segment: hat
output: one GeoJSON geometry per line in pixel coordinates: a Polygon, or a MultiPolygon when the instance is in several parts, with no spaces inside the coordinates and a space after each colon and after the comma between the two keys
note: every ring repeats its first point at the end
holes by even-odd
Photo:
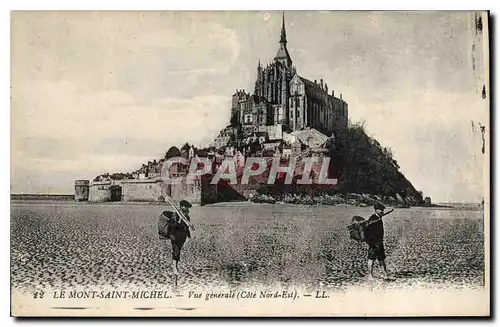
{"type": "Polygon", "coordinates": [[[192,206],[192,204],[186,200],[181,200],[183,201],[180,201],[179,205],[182,207],[184,207],[191,208],[192,206]]]}
{"type": "Polygon", "coordinates": [[[386,208],[383,204],[379,203],[377,203],[374,205],[374,209],[377,210],[384,210],[386,208]]]}

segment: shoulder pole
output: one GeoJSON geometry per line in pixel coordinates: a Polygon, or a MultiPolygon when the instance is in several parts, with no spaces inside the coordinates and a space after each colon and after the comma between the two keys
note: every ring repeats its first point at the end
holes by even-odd
{"type": "Polygon", "coordinates": [[[194,229],[191,223],[190,222],[180,210],[176,205],[170,196],[169,196],[164,192],[162,192],[165,198],[165,201],[169,203],[173,208],[175,211],[179,216],[184,223],[190,228],[194,230],[194,229]]]}

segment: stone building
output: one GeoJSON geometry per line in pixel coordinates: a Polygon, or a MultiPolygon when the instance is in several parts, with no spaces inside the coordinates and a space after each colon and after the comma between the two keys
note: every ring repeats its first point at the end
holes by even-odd
{"type": "Polygon", "coordinates": [[[330,139],[326,136],[315,129],[307,129],[292,132],[291,135],[295,136],[297,140],[309,149],[317,149],[321,148],[330,139]]]}
{"type": "Polygon", "coordinates": [[[234,126],[239,122],[242,120],[241,113],[241,103],[246,103],[249,99],[251,94],[247,93],[246,93],[244,89],[239,89],[241,90],[236,90],[232,97],[231,116],[231,124],[234,126]]]}
{"type": "Polygon", "coordinates": [[[224,147],[225,147],[229,144],[232,139],[236,137],[236,132],[230,125],[222,130],[221,131],[212,144],[212,146],[216,148],[217,149],[224,147]]]}
{"type": "Polygon", "coordinates": [[[266,100],[255,95],[245,97],[245,100],[240,102],[239,116],[241,117],[240,123],[243,137],[248,137],[258,132],[264,131],[268,125],[273,125],[274,119],[274,115],[271,104],[266,100]]]}
{"type": "Polygon", "coordinates": [[[111,181],[95,181],[90,185],[89,190],[89,201],[92,202],[106,202],[111,200],[111,191],[110,189],[111,185],[111,181]]]}
{"type": "Polygon", "coordinates": [[[341,96],[337,99],[333,90],[329,93],[327,83],[322,80],[313,82],[303,77],[299,76],[288,51],[284,15],[278,51],[272,62],[263,67],[259,61],[257,68],[257,73],[253,95],[242,90],[238,90],[232,95],[231,122],[233,126],[239,125],[242,129],[243,137],[247,137],[256,132],[262,131],[265,126],[282,125],[284,131],[289,132],[309,128],[313,128],[326,135],[342,133],[347,127],[348,117],[348,106],[341,96]]]}
{"type": "Polygon", "coordinates": [[[122,191],[121,182],[109,180],[104,181],[95,181],[90,185],[89,190],[89,196],[88,200],[91,202],[102,202],[117,201],[121,201],[122,191]]]}
{"type": "Polygon", "coordinates": [[[160,161],[162,162],[158,162],[155,160],[151,161],[148,161],[147,170],[147,175],[145,175],[149,178],[153,178],[160,177],[161,173],[162,163],[163,165],[163,160],[160,161]]]}
{"type": "Polygon", "coordinates": [[[273,105],[274,117],[276,116],[275,125],[287,121],[286,113],[288,108],[290,92],[290,82],[296,71],[292,64],[292,60],[288,51],[284,15],[283,17],[282,26],[278,52],[271,63],[267,64],[264,69],[259,61],[257,68],[257,76],[254,88],[254,93],[258,98],[263,98],[268,102],[273,105]]]}
{"type": "Polygon", "coordinates": [[[293,130],[299,130],[308,127],[316,129],[325,134],[337,133],[345,131],[348,121],[348,114],[347,103],[342,100],[342,94],[339,99],[334,96],[334,91],[328,95],[328,86],[321,78],[320,83],[310,81],[296,74],[292,79],[290,86],[291,94],[289,100],[288,125],[293,130]]]}
{"type": "Polygon", "coordinates": [[[88,201],[89,197],[89,180],[76,180],[75,183],[75,201],[88,201]]]}

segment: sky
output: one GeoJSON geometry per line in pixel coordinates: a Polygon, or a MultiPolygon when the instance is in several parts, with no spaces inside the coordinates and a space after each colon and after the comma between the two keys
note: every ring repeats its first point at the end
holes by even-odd
{"type": "MultiPolygon", "coordinates": [[[[160,159],[170,146],[187,142],[199,146],[208,145],[229,122],[231,95],[238,89],[253,90],[258,60],[265,65],[272,60],[278,50],[282,12],[54,12],[13,12],[11,18],[11,193],[73,193],[74,179],[91,179],[104,172],[132,172],[149,160],[160,159]]],[[[367,133],[392,150],[401,170],[417,189],[437,202],[473,202],[482,200],[485,184],[483,177],[488,158],[481,154],[481,141],[478,124],[489,125],[489,99],[483,100],[478,92],[478,80],[485,77],[476,60],[476,70],[472,69],[472,46],[476,32],[471,27],[471,15],[465,12],[318,12],[288,11],[285,15],[289,54],[300,75],[311,80],[322,78],[337,95],[341,93],[349,108],[351,122],[364,122],[367,133]]],[[[479,60],[483,55],[478,45],[479,60]]]]}

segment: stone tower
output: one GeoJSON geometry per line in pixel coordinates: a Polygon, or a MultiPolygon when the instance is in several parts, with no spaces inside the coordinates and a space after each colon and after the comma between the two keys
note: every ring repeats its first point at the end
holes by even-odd
{"type": "Polygon", "coordinates": [[[88,201],[89,199],[89,180],[76,180],[75,183],[75,201],[88,201]]]}
{"type": "Polygon", "coordinates": [[[279,119],[275,119],[274,123],[288,125],[289,119],[289,112],[288,112],[290,92],[290,82],[295,73],[292,60],[288,51],[284,13],[283,12],[282,21],[281,32],[278,51],[273,61],[263,68],[259,62],[257,68],[257,76],[254,91],[255,95],[259,98],[263,98],[273,106],[274,110],[280,113],[274,113],[273,117],[280,117],[279,119]]]}

